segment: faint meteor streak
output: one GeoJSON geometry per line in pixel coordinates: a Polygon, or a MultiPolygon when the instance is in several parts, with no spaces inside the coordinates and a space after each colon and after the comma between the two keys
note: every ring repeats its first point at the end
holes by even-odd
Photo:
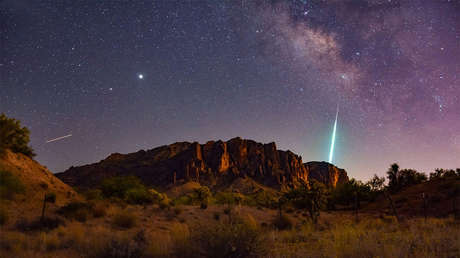
{"type": "Polygon", "coordinates": [[[339,109],[338,105],[337,108],[337,109],[335,121],[333,131],[332,137],[330,150],[329,157],[329,163],[331,163],[332,162],[333,154],[335,143],[336,134],[337,124],[339,109]]]}
{"type": "Polygon", "coordinates": [[[45,141],[47,142],[45,143],[48,143],[60,140],[66,138],[73,136],[71,135],[73,134],[68,134],[70,135],[67,135],[53,139],[45,141]]]}

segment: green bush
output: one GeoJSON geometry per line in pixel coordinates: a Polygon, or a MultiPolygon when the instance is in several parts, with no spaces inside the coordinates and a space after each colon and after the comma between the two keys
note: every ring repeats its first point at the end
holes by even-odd
{"type": "Polygon", "coordinates": [[[9,199],[9,200],[13,199],[14,195],[17,194],[24,193],[25,189],[24,185],[22,183],[19,178],[10,172],[5,170],[0,170],[0,199],[9,199]]]}
{"type": "Polygon", "coordinates": [[[135,215],[129,212],[125,211],[122,211],[114,215],[112,222],[113,224],[114,225],[120,228],[124,228],[127,229],[131,228],[135,226],[137,222],[137,219],[135,215]]]}
{"type": "Polygon", "coordinates": [[[30,131],[25,127],[21,127],[20,121],[13,118],[8,118],[3,112],[0,116],[0,154],[4,153],[6,149],[10,149],[12,151],[17,153],[21,153],[27,156],[31,157],[36,156],[32,148],[28,146],[30,140],[29,137],[30,131]]]}
{"type": "Polygon", "coordinates": [[[136,189],[131,189],[126,192],[126,196],[125,200],[129,203],[133,204],[137,204],[152,203],[154,199],[154,198],[146,189],[138,188],[136,189]]]}
{"type": "Polygon", "coordinates": [[[161,194],[151,189],[148,190],[137,177],[131,176],[120,176],[106,179],[101,183],[101,187],[102,195],[107,198],[118,198],[132,204],[139,204],[152,203],[155,201],[159,201],[165,198],[164,194],[161,194]]]}

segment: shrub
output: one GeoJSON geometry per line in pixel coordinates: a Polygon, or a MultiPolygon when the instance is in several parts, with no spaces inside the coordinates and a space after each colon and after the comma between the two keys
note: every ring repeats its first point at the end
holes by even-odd
{"type": "Polygon", "coordinates": [[[18,177],[10,172],[5,170],[0,170],[0,199],[9,199],[9,200],[13,199],[14,195],[22,193],[26,190],[24,186],[18,177]]]}
{"type": "Polygon", "coordinates": [[[6,149],[10,149],[12,151],[17,153],[21,153],[27,156],[31,157],[36,156],[32,148],[28,146],[30,140],[29,137],[30,131],[25,127],[21,127],[20,121],[13,118],[8,118],[3,112],[0,116],[0,155],[4,153],[6,149]]]}
{"type": "Polygon", "coordinates": [[[219,219],[220,221],[220,213],[216,212],[213,214],[213,218],[218,221],[219,219]]]}
{"type": "Polygon", "coordinates": [[[97,204],[93,206],[92,209],[93,216],[96,218],[98,218],[106,216],[106,207],[104,205],[100,204],[97,204]]]}
{"type": "Polygon", "coordinates": [[[230,215],[232,210],[232,208],[230,207],[226,207],[223,211],[226,215],[230,215]]]}
{"type": "Polygon", "coordinates": [[[79,221],[80,222],[86,222],[87,219],[89,215],[89,211],[86,209],[80,209],[79,211],[78,209],[74,215],[75,220],[79,221]]]}
{"type": "Polygon", "coordinates": [[[84,193],[86,199],[89,200],[101,200],[103,198],[102,193],[103,192],[99,189],[90,189],[84,193]]]}
{"type": "Polygon", "coordinates": [[[144,188],[138,188],[134,189],[131,189],[125,192],[126,197],[125,197],[127,202],[133,204],[137,204],[152,203],[153,201],[153,196],[144,188]]]}
{"type": "Polygon", "coordinates": [[[66,225],[64,221],[57,217],[53,218],[45,217],[47,218],[30,221],[29,221],[25,219],[21,219],[16,222],[15,227],[17,230],[26,232],[27,231],[52,230],[62,225],[66,225]]]}
{"type": "Polygon", "coordinates": [[[202,202],[200,205],[200,209],[207,209],[208,205],[206,202],[202,202]]]}
{"type": "Polygon", "coordinates": [[[164,200],[160,201],[159,205],[160,209],[164,210],[165,209],[169,209],[170,207],[169,201],[167,200],[164,200]]]}
{"type": "Polygon", "coordinates": [[[277,217],[273,220],[273,226],[278,229],[281,230],[288,230],[292,228],[293,228],[293,221],[287,216],[283,214],[284,215],[279,216],[275,216],[277,217]]]}
{"type": "Polygon", "coordinates": [[[8,214],[6,210],[7,209],[5,209],[1,207],[0,208],[0,225],[2,225],[6,224],[6,221],[7,223],[9,216],[8,218],[8,214]]]}
{"type": "Polygon", "coordinates": [[[180,215],[183,211],[184,210],[180,207],[176,207],[174,208],[174,212],[176,215],[180,215]]]}
{"type": "Polygon", "coordinates": [[[98,251],[95,255],[96,257],[107,258],[132,258],[143,257],[146,249],[146,244],[147,244],[145,235],[144,231],[139,231],[135,236],[131,238],[123,237],[114,237],[105,244],[102,249],[98,251]]]}
{"type": "Polygon", "coordinates": [[[84,202],[74,201],[75,202],[71,202],[64,206],[58,209],[57,213],[66,217],[67,218],[76,220],[82,222],[86,221],[89,214],[92,210],[92,208],[90,204],[84,202]]]}
{"type": "Polygon", "coordinates": [[[249,218],[235,220],[235,223],[228,223],[220,224],[214,227],[204,228],[198,232],[194,233],[191,238],[192,247],[197,249],[196,253],[206,257],[263,257],[267,254],[268,248],[268,242],[263,233],[255,223],[249,218]]]}
{"type": "Polygon", "coordinates": [[[134,227],[136,225],[137,219],[135,215],[129,212],[125,211],[122,211],[114,215],[113,220],[113,225],[114,225],[120,228],[124,228],[126,229],[134,227]]]}
{"type": "Polygon", "coordinates": [[[133,176],[117,176],[102,180],[101,187],[102,194],[106,197],[116,197],[121,199],[125,199],[129,191],[135,190],[142,191],[146,191],[145,187],[137,177],[133,176]]]}

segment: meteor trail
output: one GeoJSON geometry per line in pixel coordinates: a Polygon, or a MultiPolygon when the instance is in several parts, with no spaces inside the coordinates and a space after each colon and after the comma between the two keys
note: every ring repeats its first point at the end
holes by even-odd
{"type": "Polygon", "coordinates": [[[333,162],[332,161],[334,148],[336,135],[337,123],[338,118],[339,106],[337,106],[336,118],[335,119],[333,131],[332,137],[330,150],[329,157],[329,163],[333,162]]]}
{"type": "Polygon", "coordinates": [[[71,135],[73,134],[68,134],[70,135],[67,135],[53,139],[45,141],[47,142],[45,143],[48,143],[60,140],[65,138],[73,136],[71,135]]]}

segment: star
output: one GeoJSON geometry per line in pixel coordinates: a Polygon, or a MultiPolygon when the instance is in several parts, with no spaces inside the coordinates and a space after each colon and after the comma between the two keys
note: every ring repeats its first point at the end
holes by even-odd
{"type": "Polygon", "coordinates": [[[138,78],[142,80],[144,77],[144,75],[142,74],[138,74],[138,78]]]}

